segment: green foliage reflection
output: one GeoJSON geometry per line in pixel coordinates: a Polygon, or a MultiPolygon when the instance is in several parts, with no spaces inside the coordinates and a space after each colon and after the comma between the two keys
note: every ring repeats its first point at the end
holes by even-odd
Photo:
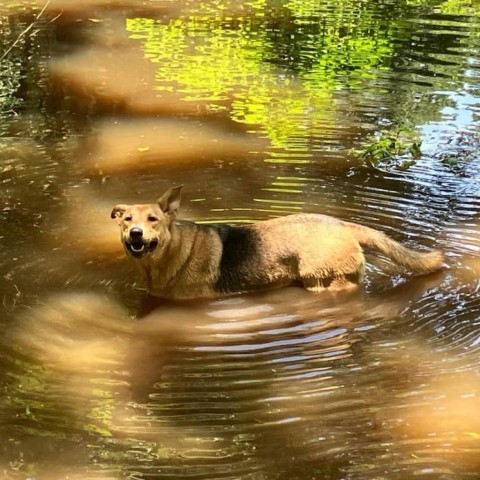
{"type": "Polygon", "coordinates": [[[468,15],[480,15],[480,4],[478,1],[452,0],[447,0],[440,5],[439,9],[443,14],[468,15]]]}
{"type": "Polygon", "coordinates": [[[317,2],[289,1],[284,7],[282,25],[276,29],[269,28],[264,16],[259,14],[266,8],[266,2],[258,1],[249,5],[252,10],[249,15],[231,17],[221,9],[205,12],[205,4],[201,1],[192,6],[187,15],[165,23],[147,18],[127,19],[127,28],[132,38],[141,39],[146,56],[159,65],[157,72],[157,87],[160,91],[170,90],[179,85],[185,101],[209,100],[213,109],[227,109],[233,121],[259,126],[275,147],[285,147],[298,142],[312,126],[331,127],[335,121],[335,103],[332,93],[339,88],[361,88],[364,80],[373,78],[392,54],[392,45],[379,21],[374,18],[371,11],[359,7],[356,0],[346,0],[340,3],[332,1],[322,8],[336,7],[335,21],[328,23],[322,22],[315,7],[317,2]]]}

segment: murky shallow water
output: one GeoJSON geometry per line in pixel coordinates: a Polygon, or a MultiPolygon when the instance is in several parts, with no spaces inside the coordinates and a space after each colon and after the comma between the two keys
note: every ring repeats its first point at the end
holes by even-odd
{"type": "Polygon", "coordinates": [[[0,345],[1,420],[0,471],[2,478],[23,478],[368,479],[477,479],[480,470],[479,285],[480,262],[478,121],[479,95],[479,12],[474,5],[451,2],[211,2],[59,1],[52,1],[30,30],[21,35],[41,10],[7,3],[0,9],[3,44],[15,45],[2,61],[0,164],[0,255],[3,340],[0,345]],[[300,211],[328,213],[380,229],[411,247],[441,247],[448,255],[451,269],[425,278],[405,279],[383,260],[371,259],[364,292],[336,298],[313,296],[297,288],[198,304],[170,305],[147,301],[141,284],[125,260],[109,213],[118,201],[152,201],[171,184],[185,183],[182,216],[205,222],[246,222],[300,211]],[[374,132],[398,132],[401,125],[408,139],[423,140],[419,159],[406,151],[372,164],[352,153],[371,143],[374,132]]]}

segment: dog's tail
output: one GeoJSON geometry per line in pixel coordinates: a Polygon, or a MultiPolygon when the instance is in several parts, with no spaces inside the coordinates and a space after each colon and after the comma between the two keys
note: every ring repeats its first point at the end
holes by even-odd
{"type": "Polygon", "coordinates": [[[356,238],[362,246],[376,250],[390,259],[399,266],[404,267],[415,274],[426,274],[441,269],[445,264],[445,257],[443,252],[436,250],[425,252],[415,251],[405,247],[382,232],[366,227],[354,224],[348,224],[354,230],[356,238]]]}

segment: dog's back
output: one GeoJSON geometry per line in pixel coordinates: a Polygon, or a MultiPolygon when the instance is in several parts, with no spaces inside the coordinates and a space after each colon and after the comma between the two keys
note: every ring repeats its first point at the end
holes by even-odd
{"type": "Polygon", "coordinates": [[[384,255],[400,266],[415,274],[424,274],[440,269],[444,263],[444,254],[438,251],[419,252],[406,248],[380,231],[320,214],[295,214],[241,227],[219,227],[218,232],[222,242],[222,252],[219,278],[215,288],[222,293],[285,285],[300,281],[308,290],[319,291],[327,288],[340,289],[353,286],[359,283],[363,274],[365,262],[363,247],[376,251],[384,255]]]}
{"type": "Polygon", "coordinates": [[[251,225],[241,226],[220,225],[215,227],[222,244],[222,253],[219,264],[219,275],[214,287],[216,291],[222,294],[272,288],[299,283],[312,290],[329,287],[339,278],[349,277],[349,281],[358,282],[363,271],[364,257],[358,242],[341,221],[329,216],[306,214],[297,214],[256,223],[251,225]]]}

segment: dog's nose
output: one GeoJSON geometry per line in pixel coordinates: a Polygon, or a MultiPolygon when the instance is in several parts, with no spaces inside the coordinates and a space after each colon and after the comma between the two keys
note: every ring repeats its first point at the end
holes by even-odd
{"type": "Polygon", "coordinates": [[[133,227],[135,228],[131,228],[129,234],[132,239],[136,240],[141,239],[143,235],[143,231],[142,229],[138,227],[133,227]]]}

